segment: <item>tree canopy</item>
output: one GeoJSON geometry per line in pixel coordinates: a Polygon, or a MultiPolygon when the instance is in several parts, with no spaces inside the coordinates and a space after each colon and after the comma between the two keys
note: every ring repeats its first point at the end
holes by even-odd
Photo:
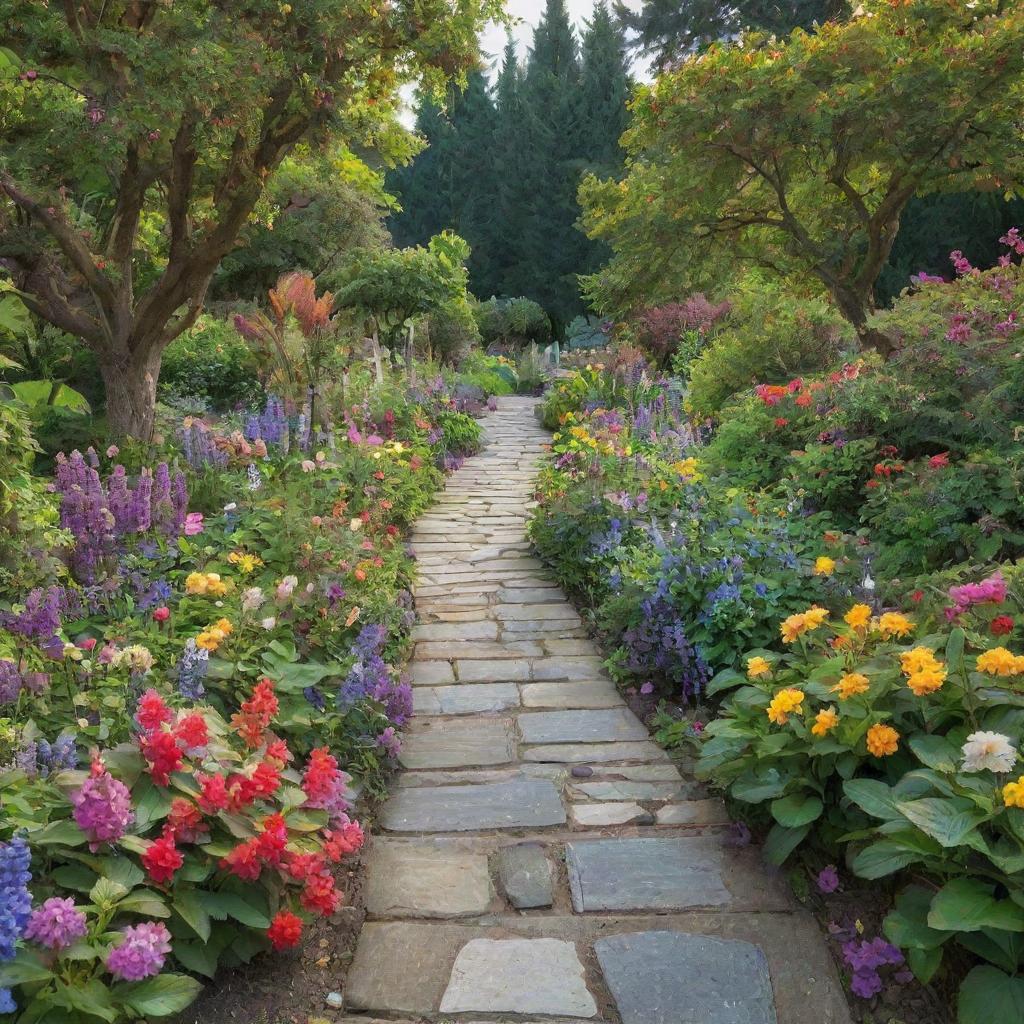
{"type": "Polygon", "coordinates": [[[887,346],[866,327],[875,283],[889,255],[905,206],[915,194],[982,189],[1014,193],[1024,182],[1024,153],[1020,145],[1019,115],[1024,54],[1024,9],[986,0],[967,6],[945,0],[921,0],[909,5],[872,0],[847,23],[828,23],[813,34],[798,31],[785,43],[760,36],[739,46],[713,46],[662,75],[638,97],[634,122],[625,137],[630,156],[625,181],[588,179],[580,190],[589,231],[612,246],[615,255],[608,267],[588,279],[588,292],[608,313],[679,296],[680,291],[702,286],[725,266],[752,263],[817,279],[865,342],[887,346]]]}
{"type": "Polygon", "coordinates": [[[367,144],[398,157],[409,151],[406,135],[396,121],[399,87],[415,80],[430,94],[476,59],[478,28],[501,10],[498,0],[294,0],[290,3],[206,0],[143,3],[136,0],[47,4],[24,0],[0,0],[0,20],[7,29],[0,57],[0,258],[34,314],[83,340],[97,355],[109,395],[108,412],[114,430],[146,436],[151,432],[156,380],[162,348],[195,321],[218,263],[231,249],[283,159],[303,140],[367,144]]]}

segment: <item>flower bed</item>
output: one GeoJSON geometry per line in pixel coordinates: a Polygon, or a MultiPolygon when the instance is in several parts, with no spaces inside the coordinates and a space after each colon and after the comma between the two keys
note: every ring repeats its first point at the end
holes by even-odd
{"type": "Polygon", "coordinates": [[[0,617],[0,878],[0,1010],[43,1023],[167,1016],[184,1008],[219,967],[297,944],[308,916],[332,914],[340,902],[331,868],[361,845],[363,832],[353,816],[356,797],[381,793],[386,771],[400,749],[399,729],[411,711],[411,690],[400,669],[413,614],[408,586],[413,570],[401,531],[427,506],[446,469],[477,449],[480,429],[468,412],[482,409],[488,395],[472,383],[438,377],[408,393],[351,379],[334,435],[319,434],[272,397],[261,412],[219,422],[168,420],[160,446],[61,456],[50,484],[30,476],[19,444],[31,444],[12,409],[4,458],[18,487],[6,510],[0,617]]]}

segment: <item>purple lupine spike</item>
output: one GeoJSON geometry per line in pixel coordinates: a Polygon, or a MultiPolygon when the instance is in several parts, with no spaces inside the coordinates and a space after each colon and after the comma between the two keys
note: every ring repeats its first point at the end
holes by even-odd
{"type": "Polygon", "coordinates": [[[189,497],[187,486],[187,481],[184,473],[179,471],[174,475],[172,486],[172,500],[174,519],[173,535],[179,535],[187,518],[189,497]]]}
{"type": "Polygon", "coordinates": [[[153,475],[151,470],[145,467],[141,470],[137,486],[134,491],[132,503],[132,511],[135,524],[135,531],[141,533],[147,531],[152,526],[152,507],[153,475]]]}
{"type": "Polygon", "coordinates": [[[171,491],[172,486],[169,468],[167,462],[160,462],[154,472],[151,504],[153,525],[167,536],[173,536],[175,532],[175,510],[172,502],[171,491]]]}
{"type": "Polygon", "coordinates": [[[114,520],[114,529],[117,534],[121,534],[129,530],[131,515],[131,495],[128,483],[127,474],[124,466],[118,464],[114,468],[107,481],[107,503],[114,520]]]}

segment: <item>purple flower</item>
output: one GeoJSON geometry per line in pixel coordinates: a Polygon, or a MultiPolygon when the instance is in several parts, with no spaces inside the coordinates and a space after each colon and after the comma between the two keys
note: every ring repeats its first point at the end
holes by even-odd
{"type": "Polygon", "coordinates": [[[883,985],[882,980],[877,971],[872,970],[856,971],[851,978],[851,991],[860,998],[869,999],[882,990],[883,985]]]}
{"type": "Polygon", "coordinates": [[[0,659],[0,705],[15,703],[22,689],[22,678],[15,662],[5,659],[0,659]]]}
{"type": "Polygon", "coordinates": [[[394,759],[398,757],[401,751],[401,741],[396,732],[394,727],[390,726],[376,739],[377,746],[383,748],[389,757],[394,759]]]}
{"type": "Polygon", "coordinates": [[[25,933],[25,937],[53,950],[59,950],[68,947],[87,933],[87,923],[85,914],[77,908],[72,898],[53,897],[48,899],[30,915],[25,933]]]}
{"type": "Polygon", "coordinates": [[[820,892],[826,894],[834,893],[839,888],[839,878],[836,869],[833,865],[828,865],[820,871],[817,877],[817,885],[820,892]]]}
{"type": "MultiPolygon", "coordinates": [[[[7,843],[0,843],[0,963],[14,958],[16,941],[21,936],[29,917],[32,902],[27,886],[31,879],[30,866],[31,854],[27,843],[23,837],[17,836],[7,843]]],[[[9,989],[0,987],[0,1013],[13,1013],[16,1009],[9,989]]]]}
{"type": "Polygon", "coordinates": [[[874,970],[883,965],[901,965],[904,961],[902,953],[894,946],[883,938],[879,936],[871,940],[851,941],[844,944],[843,949],[844,959],[853,971],[874,970]]]}
{"type": "Polygon", "coordinates": [[[91,850],[95,852],[101,844],[114,842],[124,834],[134,818],[129,790],[125,785],[105,771],[105,769],[91,775],[71,798],[74,809],[73,816],[76,823],[88,838],[91,850]]]}
{"type": "Polygon", "coordinates": [[[166,926],[158,922],[146,922],[124,928],[122,940],[108,954],[106,965],[116,979],[130,981],[138,981],[158,974],[163,968],[167,954],[171,951],[170,934],[166,926]]]}

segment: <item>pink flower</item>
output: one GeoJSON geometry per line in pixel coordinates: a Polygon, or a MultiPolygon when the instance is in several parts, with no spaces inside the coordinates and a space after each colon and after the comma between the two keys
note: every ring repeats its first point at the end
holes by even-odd
{"type": "Polygon", "coordinates": [[[152,613],[153,620],[159,623],[167,621],[170,616],[170,612],[169,608],[165,606],[162,606],[155,609],[152,613]]]}
{"type": "Polygon", "coordinates": [[[96,638],[86,638],[78,642],[77,646],[81,649],[90,652],[95,649],[97,642],[96,638]]]}
{"type": "Polygon", "coordinates": [[[138,981],[158,974],[163,968],[167,954],[171,952],[170,934],[166,926],[158,922],[146,922],[125,928],[120,943],[111,950],[105,964],[117,980],[138,981]]]}
{"type": "Polygon", "coordinates": [[[945,467],[949,465],[949,452],[943,452],[933,456],[929,460],[929,466],[936,469],[945,467]]]}
{"type": "Polygon", "coordinates": [[[90,849],[95,853],[103,843],[111,843],[122,837],[134,819],[130,792],[124,784],[107,773],[101,762],[95,762],[93,768],[93,773],[71,797],[74,821],[89,840],[90,849]]]}
{"type": "Polygon", "coordinates": [[[77,908],[72,898],[63,898],[53,897],[48,899],[38,908],[31,913],[25,932],[25,937],[53,950],[59,950],[70,946],[85,935],[87,930],[87,922],[85,914],[77,908]]]}
{"type": "Polygon", "coordinates": [[[975,272],[975,269],[960,250],[955,250],[950,253],[950,259],[958,276],[975,272]]]}
{"type": "Polygon", "coordinates": [[[193,512],[186,515],[183,531],[186,536],[193,536],[203,532],[204,526],[203,520],[204,518],[202,513],[193,512]]]}

